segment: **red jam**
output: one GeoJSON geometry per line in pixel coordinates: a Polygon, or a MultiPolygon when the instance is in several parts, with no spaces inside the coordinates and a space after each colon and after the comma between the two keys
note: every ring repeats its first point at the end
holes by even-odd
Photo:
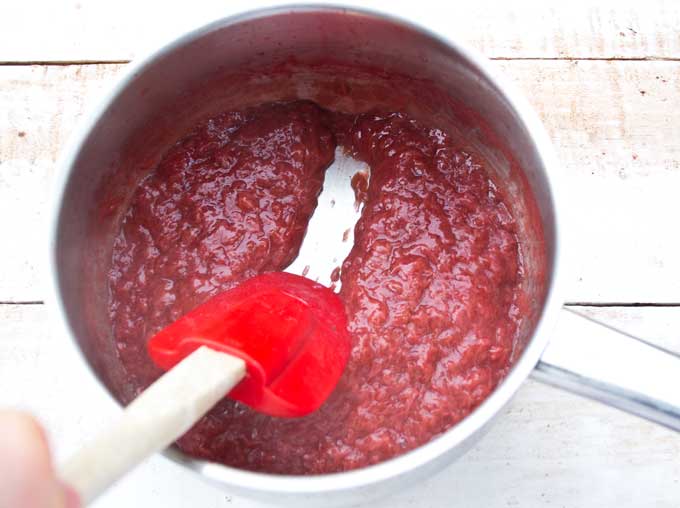
{"type": "Polygon", "coordinates": [[[475,162],[442,131],[419,124],[400,113],[349,116],[330,113],[309,102],[274,103],[220,115],[201,124],[169,150],[155,171],[139,184],[115,241],[109,277],[110,292],[109,311],[119,356],[127,372],[127,384],[116,388],[129,401],[160,374],[146,354],[145,343],[153,334],[206,299],[260,272],[283,270],[297,255],[337,142],[371,167],[370,183],[356,182],[357,196],[365,205],[355,229],[354,246],[341,268],[341,295],[347,311],[353,347],[349,363],[336,390],[318,412],[299,419],[280,419],[260,414],[235,401],[225,399],[177,443],[187,454],[250,470],[287,474],[313,474],[343,471],[383,461],[423,444],[461,420],[486,398],[508,371],[522,313],[520,284],[523,272],[515,222],[483,166],[475,162]]]}

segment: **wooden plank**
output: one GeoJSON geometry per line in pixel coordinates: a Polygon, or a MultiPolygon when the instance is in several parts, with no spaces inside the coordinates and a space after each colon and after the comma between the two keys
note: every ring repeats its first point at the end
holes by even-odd
{"type": "Polygon", "coordinates": [[[674,234],[676,219],[680,214],[680,203],[675,196],[680,186],[680,147],[676,129],[680,122],[680,64],[675,62],[580,61],[568,62],[508,62],[499,64],[515,80],[539,113],[553,141],[565,174],[565,217],[571,221],[571,239],[566,247],[574,275],[566,297],[573,302],[680,302],[680,265],[676,261],[680,250],[680,235],[674,234]]]}
{"type": "MultiPolygon", "coordinates": [[[[677,434],[637,418],[529,380],[486,437],[466,455],[441,474],[407,491],[372,505],[381,508],[420,506],[432,507],[449,506],[453,499],[464,499],[467,507],[511,506],[615,506],[622,508],[645,506],[674,508],[680,495],[680,441],[677,434]]],[[[45,423],[58,456],[63,457],[117,414],[117,408],[92,379],[70,342],[49,324],[45,305],[0,305],[0,387],[0,406],[17,406],[32,411],[45,423]]],[[[154,457],[113,488],[96,506],[166,506],[170,508],[189,506],[223,506],[227,503],[242,508],[264,506],[212,488],[159,457],[154,457]]],[[[680,353],[680,314],[676,308],[579,308],[584,314],[680,353]]]]}
{"type": "Polygon", "coordinates": [[[45,278],[48,203],[51,199],[50,184],[59,152],[64,146],[75,122],[97,96],[103,85],[108,85],[123,66],[106,65],[102,66],[38,66],[0,67],[0,128],[0,235],[3,240],[0,252],[0,301],[30,301],[43,299],[42,283],[45,278]]]}
{"type": "MultiPolygon", "coordinates": [[[[492,58],[680,58],[680,6],[671,0],[650,0],[642,4],[633,1],[577,2],[550,3],[525,0],[506,2],[484,0],[462,4],[451,2],[399,0],[387,3],[379,0],[351,0],[343,3],[383,10],[468,42],[492,58]]],[[[94,0],[58,0],[51,2],[27,0],[13,3],[0,14],[0,61],[114,61],[130,59],[186,30],[223,16],[270,5],[289,4],[287,0],[233,0],[226,2],[195,0],[189,9],[182,3],[165,2],[160,12],[157,3],[128,0],[104,3],[94,0]]]]}
{"type": "MultiPolygon", "coordinates": [[[[572,239],[567,245],[573,269],[566,298],[573,302],[677,302],[680,265],[676,262],[680,248],[680,236],[673,234],[676,217],[680,216],[680,201],[675,197],[680,186],[680,150],[675,129],[680,123],[680,62],[562,61],[501,62],[502,69],[520,85],[542,117],[552,137],[566,173],[567,215],[573,215],[572,239]]],[[[0,117],[0,214],[8,219],[0,221],[0,237],[10,240],[0,250],[0,301],[27,301],[44,299],[40,269],[43,263],[45,208],[56,158],[75,122],[102,87],[108,86],[121,69],[122,65],[91,65],[83,66],[38,66],[0,67],[0,109],[6,113],[0,117]]]]}

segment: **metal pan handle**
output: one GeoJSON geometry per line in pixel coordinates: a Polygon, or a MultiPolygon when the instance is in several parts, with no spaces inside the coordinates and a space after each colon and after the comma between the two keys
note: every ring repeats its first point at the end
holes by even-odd
{"type": "Polygon", "coordinates": [[[532,375],[535,379],[602,402],[609,405],[642,417],[680,432],[680,356],[582,316],[568,309],[563,309],[554,335],[532,375]]]}

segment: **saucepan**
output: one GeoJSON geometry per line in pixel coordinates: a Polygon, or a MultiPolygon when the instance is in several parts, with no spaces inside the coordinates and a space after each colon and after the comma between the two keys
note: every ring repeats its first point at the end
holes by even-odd
{"type": "Polygon", "coordinates": [[[563,307],[565,239],[567,207],[559,165],[542,124],[523,97],[498,73],[493,64],[459,41],[453,33],[442,34],[375,11],[337,6],[301,5],[254,11],[222,19],[183,35],[129,67],[96,110],[85,119],[63,155],[57,181],[50,250],[54,309],[99,381],[111,391],[118,371],[106,314],[105,272],[111,251],[111,233],[120,220],[135,183],[153,168],[163,150],[205,114],[267,100],[310,99],[337,110],[360,111],[377,107],[387,110],[404,110],[463,139],[486,162],[494,180],[501,183],[522,233],[527,292],[531,300],[513,368],[492,394],[466,418],[425,445],[383,463],[347,472],[314,476],[279,476],[250,472],[191,458],[171,447],[165,455],[233,493],[280,502],[339,504],[361,502],[426,478],[460,456],[481,437],[529,376],[595,399],[680,431],[680,363],[676,355],[577,315],[563,307]]]}

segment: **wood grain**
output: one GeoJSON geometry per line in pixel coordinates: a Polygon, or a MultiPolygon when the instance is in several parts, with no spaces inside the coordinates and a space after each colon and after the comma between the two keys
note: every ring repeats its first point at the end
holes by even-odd
{"type": "MultiPolygon", "coordinates": [[[[680,303],[680,235],[676,234],[680,207],[680,146],[677,135],[680,113],[680,3],[668,0],[548,3],[531,0],[466,2],[351,0],[347,4],[383,9],[468,43],[493,59],[518,84],[543,118],[565,170],[565,195],[573,230],[567,249],[573,270],[566,298],[574,302],[651,302],[680,303]]],[[[56,160],[76,122],[125,65],[1,65],[11,63],[126,61],[141,55],[184,30],[224,15],[289,0],[196,0],[189,5],[165,3],[161,12],[155,2],[76,0],[28,0],[0,4],[0,180],[0,385],[0,406],[15,406],[34,411],[46,425],[58,457],[64,457],[118,413],[117,407],[95,381],[66,337],[49,321],[45,305],[14,305],[1,303],[43,300],[47,209],[56,160]]],[[[529,380],[484,440],[445,472],[407,491],[370,506],[382,508],[461,506],[474,507],[579,507],[596,506],[676,508],[680,497],[679,436],[642,420],[529,380]]],[[[153,457],[95,504],[97,508],[133,506],[265,508],[261,504],[212,488],[161,457],[153,457]]],[[[680,353],[680,314],[677,307],[578,307],[581,312],[625,331],[680,353]]]]}
{"type": "Polygon", "coordinates": [[[513,78],[539,113],[552,139],[566,177],[564,217],[569,221],[570,239],[566,247],[573,273],[567,299],[572,302],[659,302],[676,303],[680,301],[680,235],[671,233],[680,211],[680,203],[675,197],[680,186],[680,146],[676,129],[680,122],[680,62],[583,61],[563,62],[501,62],[501,67],[513,78]]]}
{"type": "MultiPolygon", "coordinates": [[[[571,235],[567,250],[573,270],[566,298],[573,302],[679,302],[680,235],[673,234],[680,211],[677,191],[680,187],[680,150],[676,129],[680,122],[680,62],[576,61],[506,61],[498,64],[524,91],[542,117],[554,143],[565,172],[566,217],[571,219],[571,235]]],[[[124,65],[75,65],[67,66],[0,66],[0,109],[6,113],[0,117],[0,214],[8,219],[0,222],[0,237],[10,239],[0,251],[0,301],[31,301],[44,299],[41,269],[44,257],[46,209],[55,162],[75,123],[104,87],[108,87],[124,65]]]]}
{"type": "Polygon", "coordinates": [[[76,121],[96,98],[104,85],[108,85],[123,67],[115,65],[97,66],[36,66],[0,67],[0,129],[0,218],[0,234],[4,240],[0,255],[0,301],[30,301],[43,299],[42,284],[46,277],[47,221],[50,199],[50,183],[59,153],[66,143],[76,121]]]}
{"type": "MultiPolygon", "coordinates": [[[[680,57],[680,6],[671,0],[648,0],[642,5],[631,0],[595,2],[576,1],[555,3],[524,0],[501,2],[488,0],[460,3],[453,2],[397,0],[388,3],[380,0],[349,0],[345,4],[384,10],[469,43],[492,58],[610,58],[663,59],[680,57]]],[[[89,61],[115,61],[131,59],[186,30],[220,17],[268,5],[290,4],[287,0],[233,0],[226,2],[195,0],[188,9],[184,3],[165,2],[160,13],[158,3],[127,0],[115,2],[100,2],[96,0],[26,0],[22,2],[8,2],[0,8],[0,62],[89,61]]]]}
{"type": "MultiPolygon", "coordinates": [[[[597,506],[675,508],[680,497],[680,439],[677,434],[643,420],[529,380],[486,437],[466,455],[444,472],[412,489],[372,505],[379,508],[436,507],[457,505],[473,507],[502,507],[597,506]]],[[[45,305],[0,305],[0,386],[12,388],[0,391],[0,406],[15,406],[34,411],[46,425],[58,457],[65,457],[118,413],[117,407],[94,381],[70,342],[49,323],[45,305]]],[[[202,484],[159,457],[155,457],[124,479],[95,505],[100,508],[119,506],[164,506],[170,508],[193,506],[234,506],[248,508],[264,506],[252,501],[236,498],[202,484]]],[[[675,308],[614,308],[580,308],[581,312],[631,334],[639,336],[680,353],[680,315],[675,308]]]]}

